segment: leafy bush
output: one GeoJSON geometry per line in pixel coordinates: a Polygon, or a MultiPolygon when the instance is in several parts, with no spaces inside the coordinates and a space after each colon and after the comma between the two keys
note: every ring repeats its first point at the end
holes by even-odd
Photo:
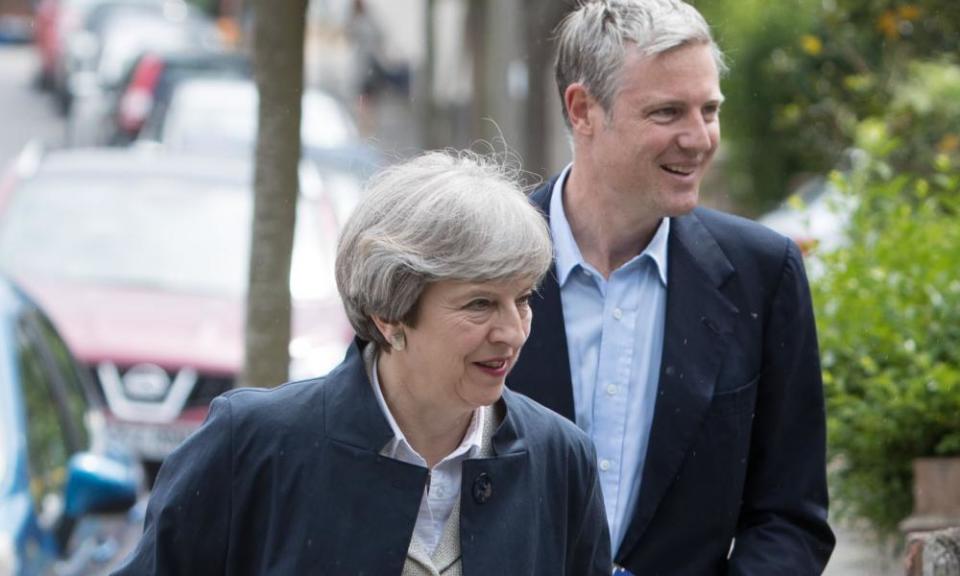
{"type": "Polygon", "coordinates": [[[728,161],[723,164],[727,188],[739,211],[755,215],[778,203],[784,196],[792,175],[810,170],[804,155],[797,152],[795,139],[781,137],[774,123],[778,107],[794,98],[793,87],[769,76],[767,61],[771,54],[786,45],[798,45],[802,34],[814,24],[814,17],[820,5],[820,0],[800,0],[793,2],[770,2],[766,0],[702,0],[695,3],[712,25],[718,42],[728,56],[730,71],[722,80],[722,88],[726,98],[722,114],[723,142],[728,161]]]}
{"type": "Polygon", "coordinates": [[[884,227],[874,234],[860,234],[855,244],[824,257],[828,273],[814,285],[823,358],[824,383],[828,402],[828,434],[833,454],[840,457],[841,466],[836,472],[837,500],[849,506],[851,511],[870,520],[880,531],[890,531],[911,509],[911,460],[923,456],[960,454],[960,280],[955,269],[960,259],[960,230],[954,213],[944,213],[935,199],[927,198],[914,206],[896,198],[903,192],[920,195],[925,183],[901,176],[867,181],[860,193],[871,197],[873,207],[885,203],[884,214],[869,218],[884,227]]]}
{"type": "MultiPolygon", "coordinates": [[[[960,3],[955,0],[798,0],[787,2],[747,3],[746,11],[764,13],[751,28],[736,18],[742,12],[726,1],[698,3],[714,23],[723,46],[729,50],[733,67],[723,86],[729,97],[723,112],[724,134],[732,152],[731,174],[744,202],[761,211],[787,195],[793,183],[806,174],[823,174],[834,168],[845,151],[854,143],[862,120],[884,116],[896,96],[895,92],[913,61],[960,55],[960,3]]],[[[917,130],[917,139],[929,136],[917,130]]]]}
{"type": "Polygon", "coordinates": [[[956,271],[960,256],[960,180],[956,147],[942,145],[960,131],[960,106],[954,98],[960,88],[960,68],[940,63],[916,64],[902,85],[890,89],[894,97],[883,117],[867,119],[856,126],[857,141],[870,158],[857,172],[834,178],[837,185],[858,198],[858,208],[851,222],[846,246],[822,257],[824,273],[812,284],[821,343],[830,448],[837,463],[832,483],[836,499],[848,512],[867,519],[881,533],[891,534],[912,509],[912,459],[929,456],[960,455],[960,274],[956,271]]]}

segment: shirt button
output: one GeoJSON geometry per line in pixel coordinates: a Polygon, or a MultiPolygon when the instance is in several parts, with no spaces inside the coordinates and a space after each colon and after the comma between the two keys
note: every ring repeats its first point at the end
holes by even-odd
{"type": "Polygon", "coordinates": [[[614,318],[614,319],[619,320],[622,318],[623,314],[622,310],[619,308],[615,308],[617,309],[614,309],[612,314],[614,318]]]}
{"type": "Polygon", "coordinates": [[[599,465],[601,471],[607,471],[610,469],[611,465],[610,461],[606,459],[601,459],[599,465]]]}
{"type": "Polygon", "coordinates": [[[615,396],[616,395],[618,391],[618,387],[616,385],[612,384],[608,384],[606,387],[606,393],[611,396],[615,396]]]}

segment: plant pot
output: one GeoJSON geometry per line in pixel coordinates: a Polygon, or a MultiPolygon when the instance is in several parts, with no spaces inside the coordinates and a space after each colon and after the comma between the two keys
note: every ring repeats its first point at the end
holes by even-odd
{"type": "Polygon", "coordinates": [[[914,506],[912,514],[900,524],[901,531],[905,533],[938,530],[953,527],[960,527],[960,456],[955,457],[931,458],[920,458],[913,461],[914,482],[913,486],[914,506]]]}

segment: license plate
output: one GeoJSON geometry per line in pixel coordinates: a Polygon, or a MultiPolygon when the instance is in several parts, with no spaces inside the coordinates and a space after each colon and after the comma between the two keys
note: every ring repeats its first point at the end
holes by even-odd
{"type": "Polygon", "coordinates": [[[144,460],[159,461],[163,459],[186,439],[199,426],[182,424],[172,425],[162,425],[112,422],[108,425],[111,436],[124,444],[140,458],[144,460]]]}

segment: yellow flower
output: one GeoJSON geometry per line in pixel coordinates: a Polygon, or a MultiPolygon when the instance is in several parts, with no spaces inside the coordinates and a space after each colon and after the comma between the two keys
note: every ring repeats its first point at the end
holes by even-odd
{"type": "Polygon", "coordinates": [[[898,21],[894,12],[887,10],[879,18],[877,22],[877,28],[889,39],[895,39],[899,37],[898,21]]]}
{"type": "Polygon", "coordinates": [[[948,153],[960,149],[960,136],[950,133],[943,136],[937,146],[938,151],[942,153],[948,153]]]}
{"type": "Polygon", "coordinates": [[[818,56],[823,51],[823,45],[821,40],[816,36],[810,34],[801,36],[801,46],[804,52],[813,56],[818,56]]]}
{"type": "Polygon", "coordinates": [[[917,6],[912,4],[906,4],[908,5],[901,6],[898,10],[898,15],[900,19],[910,21],[914,21],[918,19],[921,13],[921,9],[917,6]]]}

